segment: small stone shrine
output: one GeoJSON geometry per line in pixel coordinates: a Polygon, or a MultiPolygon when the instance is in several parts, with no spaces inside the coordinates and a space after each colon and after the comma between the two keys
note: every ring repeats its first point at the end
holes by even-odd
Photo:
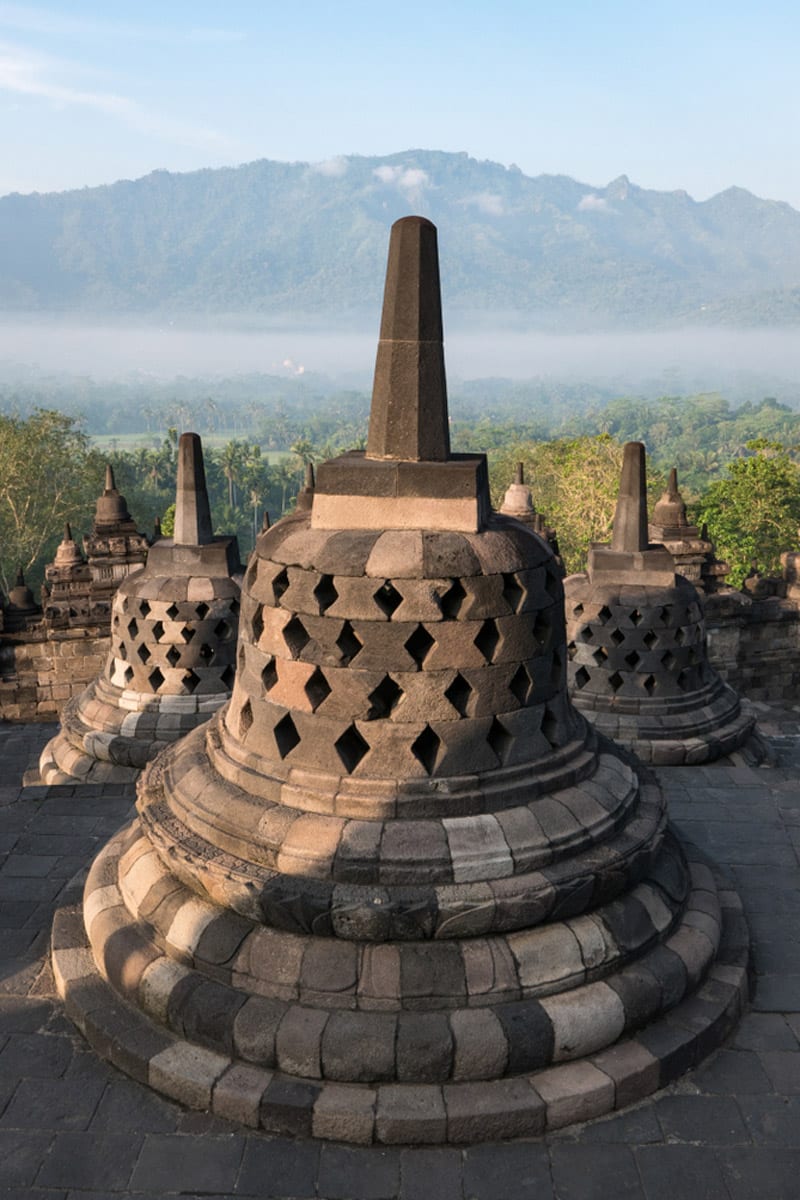
{"type": "Polygon", "coordinates": [[[112,466],[107,464],[104,491],[98,499],[91,532],[83,538],[83,548],[87,558],[92,581],[92,595],[96,616],[102,607],[106,613],[110,611],[113,596],[124,577],[147,561],[149,543],[146,536],[138,531],[135,523],[128,510],[125,498],[117,491],[112,466]]]}
{"type": "Polygon", "coordinates": [[[504,515],[513,517],[539,534],[549,545],[558,563],[563,565],[560,556],[556,531],[548,526],[544,516],[534,508],[530,486],[525,483],[524,465],[521,461],[517,466],[514,480],[505,493],[504,499],[499,511],[504,515]]]}
{"type": "Polygon", "coordinates": [[[150,547],[146,567],[125,576],[112,602],[111,648],[103,671],[85,691],[64,706],[60,732],[46,745],[40,760],[40,776],[44,784],[132,780],[161,749],[208,719],[230,695],[234,675],[241,575],[237,539],[213,536],[200,439],[189,432],[180,439],[174,539],[162,539],[150,547]]]}
{"type": "Polygon", "coordinates": [[[108,843],[91,868],[81,909],[61,910],[53,930],[53,963],[67,1011],[98,1050],[136,1078],[186,1103],[274,1133],[382,1143],[459,1143],[534,1134],[629,1104],[672,1079],[719,1043],[736,1020],[746,989],[746,935],[734,895],[668,829],[662,793],[573,709],[566,692],[563,587],[551,551],[531,529],[490,509],[485,457],[449,450],[436,233],[429,221],[412,216],[393,226],[367,448],[319,465],[312,503],[260,535],[244,579],[236,681],[228,707],[160,755],[139,780],[138,818],[108,843]]]}
{"type": "Polygon", "coordinates": [[[702,597],[693,585],[676,571],[674,560],[665,546],[648,542],[645,447],[634,442],[625,445],[621,484],[610,544],[590,547],[587,572],[569,576],[565,581],[570,692],[574,704],[600,731],[633,750],[645,761],[663,764],[710,762],[745,743],[754,728],[754,716],[742,712],[739,698],[711,666],[707,657],[702,597]]]}
{"type": "Polygon", "coordinates": [[[0,629],[9,634],[20,632],[28,629],[39,623],[42,617],[42,608],[37,603],[32,591],[25,582],[23,570],[21,566],[18,570],[14,587],[10,590],[4,614],[4,622],[0,625],[0,629]]]}
{"type": "Polygon", "coordinates": [[[54,562],[45,566],[45,584],[43,589],[44,617],[47,624],[56,629],[83,626],[90,624],[92,577],[90,569],[82,554],[79,546],[73,537],[71,526],[67,522],[64,532],[64,536],[56,551],[54,562]]]}
{"type": "Polygon", "coordinates": [[[661,543],[669,550],[678,572],[706,594],[712,594],[725,587],[725,579],[730,571],[729,565],[717,559],[705,526],[702,531],[688,523],[686,505],[678,488],[677,469],[673,467],[670,471],[667,488],[654,507],[652,519],[647,527],[650,543],[661,543]]]}

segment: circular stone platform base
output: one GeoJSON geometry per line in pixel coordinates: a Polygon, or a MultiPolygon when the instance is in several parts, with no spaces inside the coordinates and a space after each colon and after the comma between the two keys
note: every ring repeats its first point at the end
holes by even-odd
{"type": "Polygon", "coordinates": [[[225,946],[216,946],[220,985],[208,978],[208,962],[202,983],[192,968],[203,933],[206,960],[212,923],[203,900],[183,897],[172,918],[168,945],[158,946],[136,937],[118,880],[119,860],[135,831],[129,826],[113,839],[93,867],[83,902],[57,911],[52,935],[52,960],[57,986],[68,1013],[97,1052],[139,1081],[188,1106],[276,1134],[318,1137],[357,1143],[465,1143],[535,1135],[625,1107],[673,1081],[721,1044],[738,1019],[747,998],[748,933],[739,900],[690,846],[687,855],[698,904],[689,903],[681,929],[669,945],[694,990],[662,1016],[634,1034],[580,1058],[499,1078],[433,1083],[394,1082],[354,1084],[296,1074],[248,1062],[224,1004],[225,946]],[[716,959],[698,958],[690,933],[708,930],[709,910],[720,912],[721,924],[716,959]],[[92,931],[93,956],[84,921],[92,931]]]}

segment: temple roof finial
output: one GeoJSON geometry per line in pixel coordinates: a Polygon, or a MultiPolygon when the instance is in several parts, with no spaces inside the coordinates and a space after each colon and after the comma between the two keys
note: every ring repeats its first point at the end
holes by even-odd
{"type": "Polygon", "coordinates": [[[377,353],[366,458],[408,461],[446,461],[450,455],[440,285],[436,227],[424,217],[412,216],[395,221],[391,233],[379,343],[377,353]]]}
{"type": "Polygon", "coordinates": [[[627,442],[624,447],[623,463],[617,504],[613,524],[611,547],[614,551],[633,553],[644,551],[648,546],[648,525],[645,445],[640,442],[627,442]]]}
{"type": "Polygon", "coordinates": [[[188,432],[181,435],[179,444],[174,532],[174,543],[181,545],[201,545],[213,541],[213,529],[205,477],[201,438],[195,433],[188,432]]]}
{"type": "Polygon", "coordinates": [[[107,462],[105,470],[105,481],[104,490],[107,492],[116,490],[115,479],[112,465],[107,462]]]}

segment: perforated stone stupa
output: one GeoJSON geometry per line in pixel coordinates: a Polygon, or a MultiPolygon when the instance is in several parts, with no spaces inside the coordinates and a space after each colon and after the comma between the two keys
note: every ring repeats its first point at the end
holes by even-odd
{"type": "Polygon", "coordinates": [[[694,586],[675,570],[675,562],[665,546],[648,541],[645,447],[640,442],[625,445],[621,483],[611,545],[595,545],[590,548],[587,571],[565,579],[570,692],[574,703],[600,730],[634,751],[644,760],[664,764],[710,762],[744,744],[754,728],[754,716],[742,711],[739,698],[708,663],[702,598],[694,586]]]}
{"type": "Polygon", "coordinates": [[[668,831],[662,793],[574,710],[566,694],[563,589],[551,552],[533,530],[490,511],[485,458],[449,452],[435,227],[422,218],[406,218],[393,227],[367,449],[320,465],[311,504],[260,535],[243,584],[237,677],[229,705],[150,764],[139,781],[138,818],[111,841],[92,866],[81,911],[60,913],[54,929],[54,969],[67,1009],[98,1050],[135,1077],[182,1101],[273,1132],[365,1142],[463,1142],[532,1134],[628,1104],[671,1079],[719,1042],[736,1018],[745,988],[746,939],[732,894],[668,831]]]}
{"type": "MultiPolygon", "coordinates": [[[[79,696],[65,704],[59,733],[46,746],[40,761],[40,775],[44,784],[131,780],[161,749],[204,721],[229,698],[233,682],[242,566],[235,537],[213,537],[200,438],[188,432],[180,438],[174,539],[161,539],[150,548],[146,567],[124,576],[112,604],[111,648],[102,674],[79,696]]],[[[58,553],[66,556],[63,542],[58,553]]]]}

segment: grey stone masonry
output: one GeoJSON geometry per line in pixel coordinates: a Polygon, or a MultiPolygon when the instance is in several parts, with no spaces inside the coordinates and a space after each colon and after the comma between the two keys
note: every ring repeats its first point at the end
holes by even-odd
{"type": "Polygon", "coordinates": [[[146,567],[125,577],[113,599],[110,649],[101,673],[80,695],[68,701],[63,710],[61,730],[43,751],[40,767],[42,782],[69,784],[77,778],[92,782],[129,781],[164,747],[209,718],[228,697],[233,683],[241,572],[236,541],[232,538],[213,538],[200,442],[196,434],[183,434],[179,446],[176,529],[185,541],[161,539],[151,547],[146,567]]]}
{"type": "Polygon", "coordinates": [[[622,522],[609,547],[594,545],[590,551],[587,571],[565,579],[569,690],[574,704],[603,733],[635,751],[641,759],[657,763],[703,762],[731,752],[750,738],[756,720],[708,661],[702,596],[688,580],[675,573],[673,560],[664,546],[647,543],[646,481],[644,447],[639,443],[626,444],[622,480],[615,521],[622,522]]]}
{"type": "MultiPolygon", "coordinates": [[[[96,857],[86,882],[81,915],[63,913],[54,927],[56,977],[69,1013],[99,1052],[164,1094],[278,1134],[383,1143],[462,1143],[558,1128],[645,1096],[718,1044],[736,1021],[745,996],[747,946],[736,899],[706,860],[669,830],[661,786],[578,714],[567,696],[563,584],[551,550],[533,529],[488,509],[484,459],[451,457],[439,439],[426,460],[362,458],[320,465],[309,506],[261,533],[244,577],[233,694],[221,711],[150,761],[138,782],[137,815],[96,857]],[[376,528],[379,508],[393,519],[376,528]]],[[[424,346],[435,341],[438,284],[433,227],[414,218],[393,231],[384,333],[417,330],[424,346]]],[[[418,403],[420,424],[448,416],[440,376],[420,353],[415,386],[402,371],[375,395],[374,406],[418,403]]],[[[382,449],[403,452],[387,431],[382,449]]]]}

